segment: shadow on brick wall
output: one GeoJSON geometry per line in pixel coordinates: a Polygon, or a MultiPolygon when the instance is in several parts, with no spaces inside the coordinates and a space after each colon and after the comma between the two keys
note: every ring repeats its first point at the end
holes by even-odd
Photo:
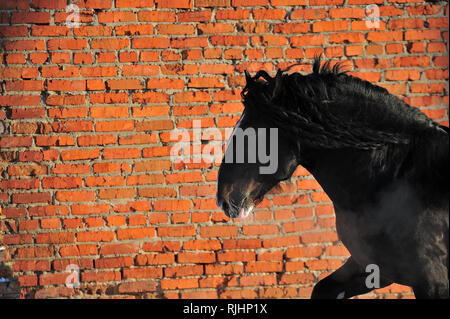
{"type": "Polygon", "coordinates": [[[17,277],[14,277],[13,272],[11,268],[11,264],[6,248],[3,244],[3,240],[2,231],[3,230],[2,219],[3,216],[1,206],[0,209],[0,299],[19,298],[20,296],[20,287],[19,282],[17,277]]]}
{"type": "Polygon", "coordinates": [[[13,276],[12,270],[8,263],[0,262],[0,299],[11,299],[20,297],[20,287],[19,282],[17,278],[13,276]]]}

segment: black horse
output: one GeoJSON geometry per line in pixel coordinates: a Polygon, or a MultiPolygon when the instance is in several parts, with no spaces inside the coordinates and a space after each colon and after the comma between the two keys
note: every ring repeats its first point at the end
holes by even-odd
{"type": "Polygon", "coordinates": [[[449,129],[433,121],[416,108],[411,107],[382,88],[342,72],[339,63],[332,66],[328,61],[322,65],[317,57],[313,65],[313,73],[306,75],[278,71],[274,77],[261,70],[252,78],[246,71],[246,85],[242,93],[245,108],[228,144],[218,175],[217,203],[230,218],[247,216],[271,188],[290,177],[298,165],[305,167],[316,179],[334,203],[337,234],[352,255],[341,268],[317,283],[313,290],[312,298],[348,298],[371,291],[373,286],[367,284],[367,265],[377,265],[380,275],[379,286],[383,287],[395,282],[412,287],[417,298],[449,298],[448,266],[449,262],[449,129]],[[265,173],[260,169],[267,168],[267,159],[255,158],[255,154],[265,154],[269,143],[277,143],[277,169],[265,173]],[[268,128],[276,128],[277,136],[269,142],[267,137],[268,128]],[[238,145],[239,136],[244,141],[238,145]],[[259,134],[266,129],[266,136],[259,134]]]}

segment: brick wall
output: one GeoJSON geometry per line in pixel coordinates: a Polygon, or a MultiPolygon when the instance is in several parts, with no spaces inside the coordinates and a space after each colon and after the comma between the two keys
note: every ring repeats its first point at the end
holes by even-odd
{"type": "MultiPolygon", "coordinates": [[[[319,52],[329,59],[346,61],[353,74],[382,86],[439,122],[448,126],[448,4],[444,2],[430,3],[418,0],[78,0],[80,27],[69,28],[66,23],[69,0],[0,0],[0,148],[0,197],[3,217],[1,246],[7,246],[2,255],[0,271],[10,282],[0,283],[0,295],[32,298],[64,297],[183,298],[308,298],[315,282],[341,265],[349,254],[336,237],[333,206],[318,184],[306,170],[299,167],[291,181],[269,194],[249,222],[230,221],[215,205],[217,167],[206,163],[176,164],[170,160],[170,132],[176,128],[192,129],[192,119],[200,119],[203,127],[230,128],[235,124],[242,109],[240,94],[244,80],[243,71],[265,69],[272,73],[302,59],[305,63],[301,70],[310,71],[311,58],[319,52]],[[378,28],[367,28],[365,7],[376,3],[381,16],[378,28]],[[79,266],[80,288],[66,288],[67,266],[72,264],[79,266]]],[[[365,297],[413,298],[409,288],[393,284],[365,297]]]]}

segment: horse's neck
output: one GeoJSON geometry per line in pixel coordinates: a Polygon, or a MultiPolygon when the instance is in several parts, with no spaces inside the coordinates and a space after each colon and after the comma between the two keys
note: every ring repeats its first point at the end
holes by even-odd
{"type": "Polygon", "coordinates": [[[333,202],[335,206],[347,209],[356,209],[368,201],[373,197],[373,191],[378,188],[378,183],[382,183],[382,176],[374,179],[370,160],[371,160],[370,154],[362,151],[345,149],[347,150],[310,150],[305,161],[301,163],[316,179],[333,202]]]}
{"type": "Polygon", "coordinates": [[[448,193],[449,165],[449,144],[447,131],[443,130],[430,131],[416,136],[409,146],[391,145],[387,156],[380,150],[374,152],[352,149],[321,150],[304,148],[300,155],[300,165],[304,166],[316,179],[333,202],[336,207],[341,207],[345,209],[357,209],[363,207],[373,201],[377,201],[381,192],[393,184],[410,183],[414,187],[419,186],[424,201],[432,202],[441,197],[441,193],[448,193]],[[437,194],[434,198],[432,194],[437,194]]]}

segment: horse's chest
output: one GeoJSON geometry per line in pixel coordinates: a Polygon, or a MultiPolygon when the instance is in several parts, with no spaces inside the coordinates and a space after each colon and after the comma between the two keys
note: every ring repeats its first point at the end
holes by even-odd
{"type": "Polygon", "coordinates": [[[366,266],[370,264],[375,264],[382,265],[388,263],[391,258],[399,258],[403,256],[401,249],[402,243],[409,241],[410,231],[411,228],[405,227],[404,221],[397,220],[391,216],[388,222],[382,215],[369,214],[349,212],[336,211],[336,226],[339,237],[356,261],[362,266],[366,266]]]}
{"type": "Polygon", "coordinates": [[[346,213],[340,213],[336,212],[336,227],[339,238],[354,258],[356,260],[361,264],[368,264],[373,262],[373,258],[369,257],[373,254],[372,251],[371,242],[364,232],[365,226],[367,222],[352,213],[344,212],[346,213]]]}

